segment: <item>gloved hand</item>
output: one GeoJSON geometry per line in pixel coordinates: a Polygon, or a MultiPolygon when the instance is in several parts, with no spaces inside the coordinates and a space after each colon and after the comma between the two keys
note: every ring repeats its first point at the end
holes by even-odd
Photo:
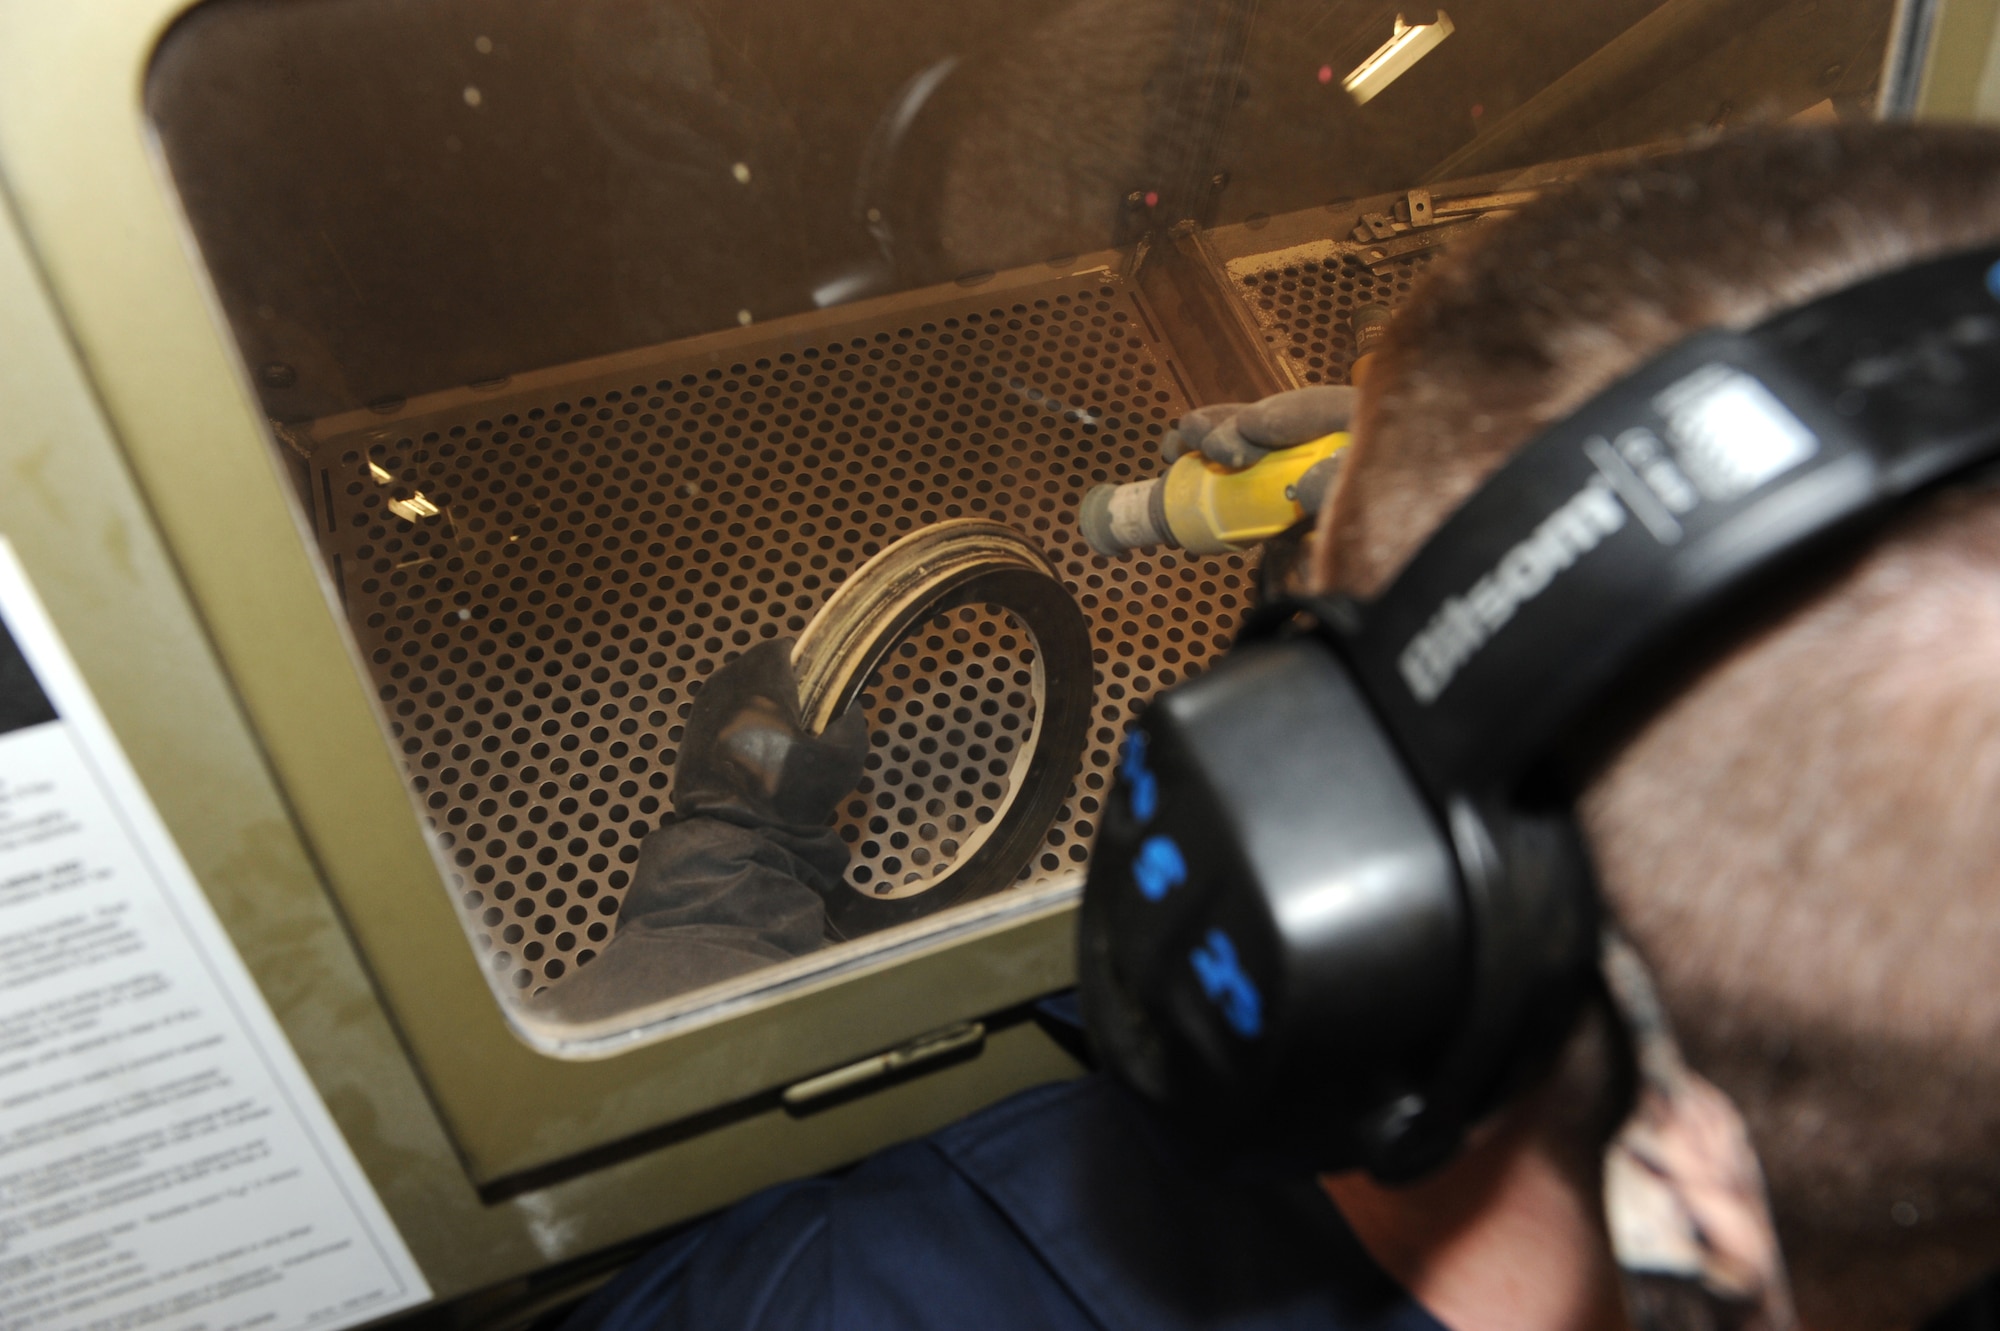
{"type": "Polygon", "coordinates": [[[677,758],[673,802],[681,816],[705,814],[746,826],[778,824],[816,828],[828,820],[838,803],[860,780],[867,748],[866,721],[859,708],[852,708],[816,737],[802,727],[796,681],[791,666],[792,639],[779,639],[757,645],[712,675],[697,696],[687,720],[677,758]]]}
{"type": "MultiPolygon", "coordinates": [[[[1293,447],[1349,427],[1354,408],[1354,389],[1345,385],[1323,385],[1281,392],[1251,404],[1213,403],[1187,412],[1162,438],[1162,455],[1169,465],[1189,451],[1199,450],[1215,462],[1233,469],[1251,466],[1275,450],[1293,447]]],[[[1317,512],[1338,471],[1342,459],[1337,455],[1311,467],[1296,483],[1295,498],[1307,513],[1317,512]]]]}
{"type": "Polygon", "coordinates": [[[847,846],[828,822],[840,799],[860,781],[867,744],[865,716],[854,707],[818,737],[802,729],[789,639],[757,645],[707,679],[690,710],[677,758],[673,800],[677,814],[644,838],[615,933],[600,957],[529,1004],[531,1009],[572,1021],[599,1020],[659,999],[816,951],[828,941],[825,896],[839,889],[848,860],[847,846]]]}

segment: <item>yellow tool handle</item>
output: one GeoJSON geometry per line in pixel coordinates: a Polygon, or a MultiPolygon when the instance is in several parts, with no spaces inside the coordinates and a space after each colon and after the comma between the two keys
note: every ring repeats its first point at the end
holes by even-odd
{"type": "Polygon", "coordinates": [[[1306,515],[1294,496],[1293,486],[1308,469],[1346,447],[1351,437],[1345,432],[1336,432],[1297,446],[1274,451],[1249,467],[1231,470],[1197,452],[1182,456],[1169,470],[1164,481],[1164,518],[1175,542],[1192,554],[1209,554],[1240,551],[1282,532],[1306,515]]]}

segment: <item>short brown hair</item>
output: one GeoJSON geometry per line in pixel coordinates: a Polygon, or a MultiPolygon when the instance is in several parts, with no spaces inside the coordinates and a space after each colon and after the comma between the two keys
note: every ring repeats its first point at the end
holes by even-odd
{"type": "MultiPolygon", "coordinates": [[[[1919,1316],[2000,1258],[2000,843],[2000,502],[1960,491],[1920,503],[1816,591],[1692,680],[1599,771],[1578,806],[1609,904],[1654,964],[1691,1060],[1743,1106],[1768,1174],[1806,1320],[1814,1325],[1874,1326],[1919,1316]]],[[[1318,583],[1364,595],[1378,591],[1449,512],[1528,439],[1652,355],[1700,327],[1746,327],[1779,310],[1913,261],[2000,240],[2000,136],[1976,130],[1861,125],[1814,131],[1764,131],[1612,170],[1534,204],[1437,266],[1391,323],[1357,427],[1358,444],[1321,531],[1318,583]]]]}

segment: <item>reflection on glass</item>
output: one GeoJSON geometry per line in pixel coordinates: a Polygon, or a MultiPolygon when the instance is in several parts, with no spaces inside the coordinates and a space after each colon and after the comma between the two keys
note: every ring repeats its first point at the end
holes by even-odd
{"type": "Polygon", "coordinates": [[[1342,80],[1342,86],[1358,105],[1367,103],[1405,73],[1455,30],[1448,16],[1441,9],[1432,23],[1411,25],[1398,13],[1391,37],[1379,48],[1342,80]]]}
{"type": "Polygon", "coordinates": [[[1400,301],[1433,258],[1605,154],[1754,122],[1869,115],[1893,5],[1873,0],[1810,8],[1771,0],[1605,0],[1589,6],[1462,0],[1445,13],[1353,0],[972,0],[960,5],[663,0],[208,1],[163,41],[146,98],[185,208],[446,876],[495,988],[535,1020],[606,1020],[762,972],[787,977],[1074,889],[1132,710],[1220,651],[1255,592],[1245,556],[1092,555],[1077,531],[1077,504],[1091,486],[1159,474],[1158,435],[1191,405],[1346,379],[1357,337],[1400,301]],[[1050,675],[1004,607],[925,621],[864,691],[849,735],[785,729],[783,680],[731,684],[775,660],[864,561],[906,533],[962,516],[1006,522],[1042,549],[1089,623],[1090,678],[1050,675]],[[1054,814],[1001,892],[856,937],[827,903],[922,899],[1022,797],[1023,736],[1062,689],[1089,691],[1091,729],[1054,814]],[[762,787],[689,784],[730,752],[762,787]],[[759,698],[754,725],[719,704],[759,698]],[[706,755],[689,736],[734,736],[706,755]]]}
{"type": "Polygon", "coordinates": [[[440,516],[442,510],[419,490],[406,497],[391,497],[385,501],[385,508],[396,517],[415,523],[440,516]]]}

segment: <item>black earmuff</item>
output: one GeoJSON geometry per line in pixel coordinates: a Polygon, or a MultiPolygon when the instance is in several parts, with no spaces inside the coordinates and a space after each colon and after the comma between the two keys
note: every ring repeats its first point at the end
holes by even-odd
{"type": "Polygon", "coordinates": [[[1595,981],[1598,898],[1570,802],[1608,728],[1631,721],[1763,609],[1913,499],[2000,457],[2000,249],[1913,265],[1785,313],[1746,333],[1711,329],[1672,347],[1527,445],[1450,518],[1375,602],[1305,601],[1262,608],[1213,670],[1158,697],[1131,729],[1094,851],[1081,914],[1079,964],[1086,1019],[1104,1060],[1140,1093],[1234,1142],[1333,1168],[1407,1179],[1435,1166],[1559,1044],[1595,981]]]}

